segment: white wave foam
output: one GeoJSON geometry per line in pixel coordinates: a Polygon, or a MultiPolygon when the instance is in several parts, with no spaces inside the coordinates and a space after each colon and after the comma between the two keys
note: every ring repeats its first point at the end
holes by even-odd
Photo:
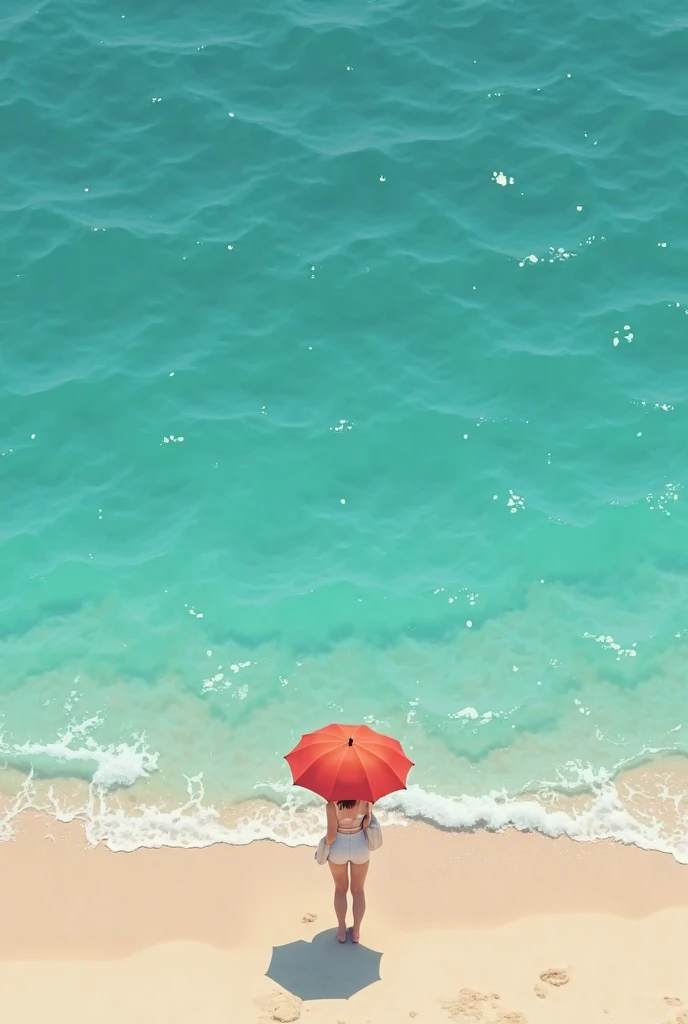
{"type": "MultiPolygon", "coordinates": [[[[130,812],[110,805],[108,793],[91,784],[87,804],[75,810],[62,809],[52,790],[47,805],[37,805],[28,779],[0,827],[0,839],[9,838],[13,831],[11,821],[28,806],[47,812],[64,821],[82,820],[89,844],[103,843],[112,851],[131,851],[140,847],[158,848],[164,846],[195,848],[216,844],[245,845],[264,838],[291,846],[316,844],[324,831],[322,807],[289,799],[281,804],[251,804],[230,823],[223,822],[216,808],[204,805],[202,777],[188,777],[188,800],[175,810],[143,805],[130,812]]],[[[553,838],[564,836],[583,842],[609,839],[673,855],[679,863],[688,863],[688,835],[682,832],[672,833],[659,821],[640,821],[622,802],[612,780],[600,781],[590,807],[580,812],[547,809],[536,797],[513,799],[496,792],[481,796],[445,797],[413,785],[406,791],[386,798],[378,804],[382,824],[407,824],[412,820],[422,820],[456,832],[483,829],[496,832],[511,827],[524,831],[534,831],[553,838]]]]}
{"type": "Polygon", "coordinates": [[[89,845],[103,844],[115,852],[130,852],[138,848],[159,848],[165,846],[187,848],[202,848],[218,843],[233,845],[247,845],[257,840],[267,839],[291,846],[317,844],[323,831],[322,808],[289,799],[280,805],[251,804],[245,813],[237,813],[231,823],[223,822],[217,809],[204,804],[204,789],[201,775],[187,778],[187,801],[179,807],[171,810],[158,806],[140,805],[131,811],[112,805],[111,792],[96,783],[90,783],[86,802],[81,806],[67,808],[53,786],[49,788],[47,797],[39,800],[32,772],[24,782],[0,821],[0,842],[10,839],[15,833],[13,822],[20,813],[29,809],[47,814],[62,822],[82,822],[89,845]]]}
{"type": "Polygon", "coordinates": [[[187,777],[188,800],[181,806],[171,811],[157,806],[139,806],[134,813],[109,808],[105,796],[91,792],[88,807],[76,816],[85,818],[87,840],[92,844],[103,842],[110,850],[128,852],[140,847],[158,848],[165,846],[188,848],[201,848],[215,844],[246,845],[258,840],[268,839],[292,846],[317,844],[323,831],[320,808],[306,807],[288,799],[283,805],[255,805],[245,813],[239,814],[231,824],[223,822],[216,808],[204,805],[204,791],[202,775],[187,777]]]}
{"type": "MultiPolygon", "coordinates": [[[[384,799],[378,806],[382,824],[407,824],[413,820],[422,820],[451,831],[470,831],[481,829],[497,832],[512,827],[522,831],[534,831],[553,838],[564,836],[583,843],[609,838],[642,848],[672,854],[680,863],[688,863],[688,834],[671,834],[662,823],[641,821],[623,804],[612,780],[608,779],[598,783],[591,805],[579,813],[549,809],[535,797],[512,799],[502,793],[452,798],[425,791],[418,785],[384,799]]],[[[130,851],[139,847],[203,847],[218,843],[245,845],[260,839],[268,839],[291,846],[316,845],[323,832],[324,818],[321,806],[290,799],[281,804],[252,804],[230,824],[222,821],[219,811],[203,804],[204,793],[201,776],[188,778],[188,801],[172,812],[159,807],[141,806],[134,813],[111,808],[106,794],[91,786],[88,805],[68,817],[83,819],[89,843],[105,843],[111,850],[130,851]]],[[[64,818],[55,804],[56,816],[64,818]]]]}
{"type": "Polygon", "coordinates": [[[0,842],[5,842],[12,838],[14,834],[13,820],[21,813],[26,810],[35,808],[35,794],[32,783],[33,781],[32,775],[29,775],[22,785],[19,790],[5,810],[4,816],[0,820],[0,842]]]}
{"type": "MultiPolygon", "coordinates": [[[[130,811],[116,805],[112,791],[146,777],[157,768],[158,754],[149,751],[142,736],[132,744],[99,746],[90,736],[77,745],[75,741],[93,724],[93,720],[69,729],[53,743],[6,744],[0,736],[0,753],[7,763],[17,765],[43,757],[63,763],[75,762],[94,767],[85,805],[76,808],[63,806],[53,786],[39,803],[32,771],[0,819],[0,842],[14,835],[13,820],[27,808],[45,812],[62,821],[82,821],[89,844],[103,843],[112,851],[130,851],[140,847],[203,847],[218,843],[245,845],[264,838],[292,846],[317,844],[324,830],[323,805],[309,794],[280,781],[256,785],[256,800],[228,816],[205,804],[202,775],[187,777],[187,800],[175,809],[143,804],[130,811]]],[[[420,819],[452,831],[519,829],[584,842],[608,839],[670,854],[680,863],[688,863],[688,823],[679,820],[670,825],[649,815],[635,816],[633,807],[622,800],[612,775],[570,763],[547,789],[590,794],[584,809],[559,809],[530,794],[512,798],[503,791],[474,796],[447,797],[415,786],[386,798],[377,804],[383,824],[403,824],[420,819]]]]}
{"type": "Polygon", "coordinates": [[[93,718],[79,724],[73,724],[53,742],[47,743],[27,742],[22,744],[4,743],[4,737],[0,736],[0,754],[9,765],[45,758],[61,764],[78,763],[88,767],[92,772],[91,781],[95,786],[105,789],[132,786],[137,779],[147,777],[157,769],[158,753],[150,752],[146,745],[145,736],[134,737],[134,744],[121,743],[101,746],[89,735],[80,746],[71,746],[90,728],[102,722],[99,718],[93,718]]]}
{"type": "Polygon", "coordinates": [[[611,839],[641,848],[672,854],[677,861],[688,864],[688,834],[671,834],[660,821],[647,822],[640,820],[623,804],[613,780],[602,777],[594,787],[591,807],[579,812],[550,810],[534,797],[511,799],[502,791],[480,796],[447,797],[412,786],[406,791],[381,800],[380,806],[403,814],[406,818],[423,820],[453,831],[483,829],[496,832],[511,827],[524,831],[534,831],[553,838],[564,836],[583,842],[611,839]]]}

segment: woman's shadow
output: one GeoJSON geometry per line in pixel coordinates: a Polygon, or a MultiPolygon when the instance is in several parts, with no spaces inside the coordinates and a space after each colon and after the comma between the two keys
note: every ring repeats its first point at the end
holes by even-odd
{"type": "Polygon", "coordinates": [[[337,942],[335,928],[316,934],[312,941],[300,940],[274,947],[266,976],[288,991],[303,1000],[328,999],[347,999],[364,988],[380,980],[380,963],[382,954],[360,944],[354,944],[349,940],[345,945],[337,942]]]}

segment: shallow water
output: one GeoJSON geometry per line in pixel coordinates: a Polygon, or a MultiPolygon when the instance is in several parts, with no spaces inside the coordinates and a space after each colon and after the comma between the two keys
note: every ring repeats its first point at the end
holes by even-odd
{"type": "MultiPolygon", "coordinates": [[[[393,806],[452,827],[485,823],[494,802],[531,794],[530,826],[548,830],[539,790],[605,787],[619,768],[685,753],[688,550],[683,443],[688,425],[687,183],[682,158],[688,99],[683,62],[688,24],[666,3],[554,10],[551,5],[408,3],[194,5],[170,19],[161,4],[27,6],[13,1],[0,17],[4,62],[2,276],[0,614],[2,792],[65,794],[92,785],[82,813],[112,845],[182,841],[170,815],[186,801],[193,845],[218,836],[212,810],[259,798],[281,805],[290,793],[283,755],[303,732],[331,720],[365,721],[400,737],[415,762],[412,791],[393,806]]],[[[313,833],[287,803],[281,812],[261,803],[227,841],[264,833],[295,841],[313,833]]],[[[681,851],[684,837],[650,830],[647,844],[681,851]]],[[[610,832],[635,840],[632,827],[611,821],[610,832]]]]}

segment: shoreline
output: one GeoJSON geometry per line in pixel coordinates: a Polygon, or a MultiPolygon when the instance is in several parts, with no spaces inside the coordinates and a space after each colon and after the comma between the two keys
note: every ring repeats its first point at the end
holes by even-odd
{"type": "Polygon", "coordinates": [[[262,841],[243,847],[217,845],[199,851],[168,848],[114,854],[103,846],[85,848],[82,829],[38,815],[26,816],[15,838],[0,846],[3,928],[0,932],[0,981],[8,1017],[15,1024],[38,1024],[49,1016],[61,1024],[86,1024],[97,1010],[101,1024],[171,1024],[303,1020],[319,1024],[395,1024],[415,1013],[419,1022],[540,1024],[614,1021],[620,1024],[687,1024],[688,990],[684,952],[688,936],[688,870],[670,857],[610,842],[584,844],[511,830],[500,833],[447,833],[418,823],[386,830],[384,847],[372,855],[362,947],[338,947],[332,935],[331,882],[327,869],[315,865],[312,849],[262,841]],[[265,975],[274,947],[299,942],[306,960],[293,975],[296,987],[320,978],[321,998],[300,1002],[265,975]],[[328,999],[328,983],[336,986],[344,956],[370,958],[381,952],[381,980],[344,999],[328,999]],[[540,974],[554,968],[565,971],[570,981],[560,987],[541,981],[540,974]]]}
{"type": "MultiPolygon", "coordinates": [[[[612,778],[590,772],[582,784],[565,788],[543,787],[509,797],[503,793],[465,794],[454,799],[414,786],[378,806],[378,815],[385,826],[408,827],[421,822],[438,831],[454,833],[500,832],[511,828],[552,838],[566,837],[583,844],[614,840],[643,849],[671,855],[681,864],[688,864],[688,808],[683,797],[688,790],[688,756],[674,755],[623,768],[612,778]]],[[[323,810],[319,803],[302,804],[289,794],[281,793],[282,803],[261,796],[235,804],[214,806],[205,803],[202,779],[189,779],[186,803],[165,803],[158,788],[150,790],[147,779],[111,792],[77,779],[56,780],[27,778],[7,768],[0,776],[0,847],[19,829],[25,817],[43,813],[55,822],[71,822],[80,828],[89,846],[104,844],[114,853],[157,848],[203,849],[219,844],[238,846],[269,839],[289,847],[316,846],[323,830],[323,810]]]]}

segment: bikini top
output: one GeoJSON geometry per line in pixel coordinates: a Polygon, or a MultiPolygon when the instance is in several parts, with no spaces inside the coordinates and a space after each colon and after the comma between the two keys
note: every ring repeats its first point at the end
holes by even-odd
{"type": "Polygon", "coordinates": [[[337,831],[342,834],[354,834],[362,831],[362,823],[363,819],[368,812],[368,802],[358,801],[356,809],[357,813],[352,816],[349,809],[341,810],[335,803],[335,807],[338,821],[337,827],[337,831]],[[360,811],[362,804],[364,809],[360,811]]]}

